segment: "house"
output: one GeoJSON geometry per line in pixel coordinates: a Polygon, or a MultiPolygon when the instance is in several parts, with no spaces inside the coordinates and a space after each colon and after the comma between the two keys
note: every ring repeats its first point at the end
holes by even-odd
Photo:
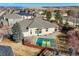
{"type": "Polygon", "coordinates": [[[21,21],[25,19],[32,19],[33,17],[33,15],[32,14],[28,14],[28,13],[21,11],[23,12],[14,13],[10,14],[8,13],[5,15],[4,15],[2,20],[0,21],[5,22],[7,22],[3,24],[5,24],[13,26],[15,23],[21,21]]]}
{"type": "Polygon", "coordinates": [[[42,18],[41,17],[36,17],[34,19],[31,19],[31,20],[23,20],[23,21],[19,22],[13,26],[12,30],[15,38],[14,39],[17,40],[16,38],[18,38],[21,37],[21,39],[18,40],[22,40],[22,37],[25,38],[27,37],[43,36],[43,35],[47,35],[50,34],[56,31],[56,29],[58,29],[58,26],[55,23],[50,23],[50,22],[46,21],[45,20],[42,20],[42,18]],[[20,36],[20,35],[22,35],[20,36]],[[21,37],[21,36],[23,36],[21,37]]]}
{"type": "Polygon", "coordinates": [[[40,10],[38,12],[39,16],[40,15],[44,13],[44,11],[40,10]]]}
{"type": "Polygon", "coordinates": [[[8,25],[8,23],[6,19],[5,20],[3,16],[1,16],[0,19],[0,27],[2,27],[6,25],[8,25]]]}
{"type": "Polygon", "coordinates": [[[14,56],[12,49],[10,46],[6,46],[0,45],[0,56],[14,56]]]}
{"type": "Polygon", "coordinates": [[[66,21],[70,24],[69,25],[76,27],[74,26],[79,25],[79,18],[74,17],[70,16],[63,16],[63,23],[65,23],[66,21]]]}
{"type": "Polygon", "coordinates": [[[21,11],[18,13],[17,14],[21,16],[25,19],[32,19],[33,17],[33,13],[32,15],[30,11],[25,12],[27,11],[21,11]]]}
{"type": "Polygon", "coordinates": [[[12,27],[15,23],[23,20],[22,16],[21,16],[17,14],[7,14],[5,15],[4,16],[4,20],[6,20],[8,24],[8,25],[12,25],[12,27]]]}

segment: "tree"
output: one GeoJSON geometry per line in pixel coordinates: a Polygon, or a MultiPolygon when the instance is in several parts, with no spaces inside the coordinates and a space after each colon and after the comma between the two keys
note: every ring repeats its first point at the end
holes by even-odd
{"type": "Polygon", "coordinates": [[[68,16],[72,16],[73,15],[73,11],[71,10],[69,10],[66,12],[68,16]]]}
{"type": "Polygon", "coordinates": [[[49,22],[50,20],[50,19],[52,16],[50,11],[46,11],[46,17],[49,22]]]}
{"type": "Polygon", "coordinates": [[[62,17],[60,11],[61,10],[56,10],[54,11],[55,13],[55,18],[58,25],[62,25],[63,24],[62,17]]]}
{"type": "Polygon", "coordinates": [[[70,16],[74,17],[75,15],[76,14],[77,14],[76,10],[69,10],[66,12],[68,16],[70,16]]]}
{"type": "Polygon", "coordinates": [[[65,50],[67,47],[67,35],[63,33],[61,33],[57,35],[57,44],[59,49],[65,50]]]}
{"type": "Polygon", "coordinates": [[[13,36],[13,40],[16,42],[20,42],[23,38],[22,31],[21,33],[20,25],[17,23],[16,22],[12,28],[13,36]]]}
{"type": "Polygon", "coordinates": [[[68,21],[67,19],[64,25],[64,26],[68,27],[69,25],[68,21]]]}

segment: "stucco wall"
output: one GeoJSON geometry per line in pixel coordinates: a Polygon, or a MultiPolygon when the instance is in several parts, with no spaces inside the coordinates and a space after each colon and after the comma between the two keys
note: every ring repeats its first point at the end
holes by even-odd
{"type": "MultiPolygon", "coordinates": [[[[36,28],[31,28],[27,31],[29,32],[23,32],[23,36],[25,37],[30,36],[37,36],[37,33],[34,32],[36,32],[36,28]],[[30,32],[31,30],[32,34],[30,32]]],[[[41,33],[38,35],[44,35],[49,34],[54,32],[55,28],[48,28],[48,31],[46,33],[46,29],[41,29],[41,33]]]]}
{"type": "Polygon", "coordinates": [[[32,16],[23,16],[22,15],[23,19],[32,19],[34,17],[32,16]]]}

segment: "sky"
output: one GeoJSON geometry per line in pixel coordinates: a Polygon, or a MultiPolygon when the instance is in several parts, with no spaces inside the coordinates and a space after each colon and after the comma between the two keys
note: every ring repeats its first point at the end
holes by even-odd
{"type": "Polygon", "coordinates": [[[0,3],[0,6],[9,7],[9,6],[12,7],[10,6],[14,7],[12,6],[17,7],[36,7],[49,6],[53,6],[51,7],[58,6],[79,6],[79,3],[0,3]]]}

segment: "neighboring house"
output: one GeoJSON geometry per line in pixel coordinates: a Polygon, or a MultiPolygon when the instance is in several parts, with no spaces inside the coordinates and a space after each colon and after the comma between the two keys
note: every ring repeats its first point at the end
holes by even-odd
{"type": "Polygon", "coordinates": [[[8,25],[14,25],[15,23],[23,20],[22,16],[21,16],[17,14],[6,14],[8,15],[4,15],[4,21],[5,19],[8,23],[8,25]]]}
{"type": "Polygon", "coordinates": [[[30,12],[20,11],[20,12],[16,14],[20,15],[25,19],[32,19],[33,17],[32,13],[31,15],[30,12]]]}
{"type": "Polygon", "coordinates": [[[12,49],[10,46],[6,46],[0,45],[0,56],[14,56],[12,49]]]}
{"type": "Polygon", "coordinates": [[[21,21],[25,19],[32,19],[33,17],[33,15],[31,14],[29,14],[25,12],[20,12],[16,13],[10,14],[9,13],[3,16],[3,20],[1,17],[1,21],[5,23],[3,24],[12,25],[12,27],[15,23],[21,21]]]}
{"type": "Polygon", "coordinates": [[[8,25],[7,19],[6,21],[4,18],[5,17],[0,17],[0,27],[2,27],[6,25],[8,25]]]}
{"type": "Polygon", "coordinates": [[[66,21],[70,24],[68,25],[74,26],[79,25],[79,18],[74,17],[70,16],[64,16],[63,19],[63,23],[67,22],[66,21]]]}
{"type": "MultiPolygon", "coordinates": [[[[52,33],[55,32],[56,29],[58,29],[58,26],[56,24],[53,23],[50,23],[51,22],[45,21],[45,20],[42,20],[42,18],[41,17],[37,17],[31,20],[24,20],[16,24],[18,25],[18,27],[14,25],[12,30],[13,30],[13,34],[14,34],[14,36],[16,36],[17,37],[17,35],[19,35],[19,33],[21,33],[22,34],[23,38],[26,38],[26,37],[33,37],[33,36],[43,36],[43,35],[47,35],[52,33]],[[14,34],[16,32],[19,32],[18,34],[14,34]],[[16,28],[15,30],[14,28],[16,28]],[[19,28],[18,28],[19,27],[19,28]],[[18,30],[19,30],[19,31],[18,30]]],[[[16,37],[15,40],[17,40],[16,37]]],[[[20,40],[20,39],[19,40],[20,40]]]]}
{"type": "Polygon", "coordinates": [[[41,14],[40,15],[44,13],[45,12],[41,10],[37,12],[39,13],[37,14],[41,14]]]}

